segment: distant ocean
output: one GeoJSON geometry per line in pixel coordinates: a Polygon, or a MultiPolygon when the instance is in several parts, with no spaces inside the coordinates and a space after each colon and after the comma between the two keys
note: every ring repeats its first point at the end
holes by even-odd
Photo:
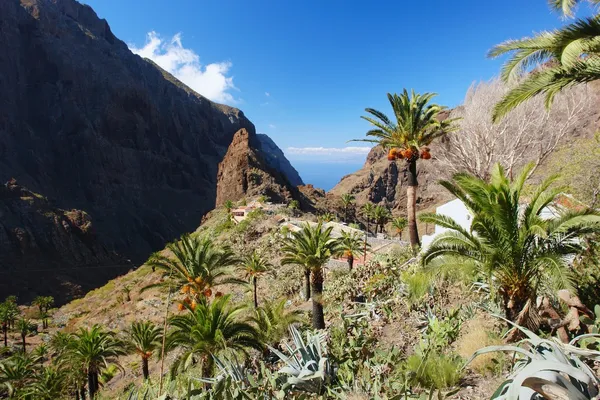
{"type": "Polygon", "coordinates": [[[344,176],[354,172],[362,168],[363,163],[323,163],[313,162],[291,161],[293,166],[297,170],[305,184],[311,184],[326,191],[331,190],[341,179],[344,176]]]}

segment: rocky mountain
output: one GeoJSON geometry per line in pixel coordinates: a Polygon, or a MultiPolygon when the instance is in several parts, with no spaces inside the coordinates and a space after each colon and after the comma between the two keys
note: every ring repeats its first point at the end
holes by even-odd
{"type": "Polygon", "coordinates": [[[102,277],[106,280],[117,271],[126,272],[132,265],[106,249],[98,238],[94,224],[89,214],[80,210],[64,210],[56,207],[46,198],[19,185],[16,180],[13,179],[0,187],[0,298],[14,293],[22,300],[29,300],[36,295],[52,294],[60,301],[81,293],[90,287],[97,278],[102,277]]]}
{"type": "Polygon", "coordinates": [[[291,185],[296,186],[304,185],[304,182],[297,171],[286,158],[283,152],[269,136],[265,134],[256,134],[257,137],[260,143],[261,151],[268,166],[283,173],[287,178],[291,185]]]}
{"type": "MultiPolygon", "coordinates": [[[[260,150],[264,148],[265,139],[259,139],[260,135],[253,135],[247,130],[242,128],[235,134],[231,144],[218,169],[216,203],[217,207],[228,200],[236,201],[246,197],[267,196],[270,200],[280,203],[287,202],[293,198],[298,198],[298,191],[295,186],[290,183],[289,177],[272,166],[275,159],[272,152],[266,154],[260,150]]],[[[276,166],[286,165],[293,169],[287,160],[283,162],[277,162],[276,166]]],[[[279,148],[268,138],[269,145],[274,146],[280,152],[279,148]]]]}
{"type": "MultiPolygon", "coordinates": [[[[255,127],[239,109],[213,103],[190,89],[152,62],[131,53],[126,44],[114,36],[107,22],[99,18],[91,8],[74,0],[1,0],[0,5],[0,157],[0,182],[13,178],[32,191],[46,196],[57,209],[80,209],[92,216],[97,237],[109,249],[136,261],[145,259],[152,251],[163,248],[165,243],[198,226],[203,215],[214,207],[217,194],[217,169],[236,132],[243,128],[250,137],[255,137],[255,127]]],[[[77,261],[86,264],[100,261],[86,256],[77,261]]]]}
{"type": "MultiPolygon", "coordinates": [[[[386,153],[381,147],[375,146],[369,153],[362,169],[343,177],[339,183],[328,193],[328,197],[337,198],[345,193],[350,193],[355,196],[357,204],[362,205],[368,201],[378,204],[384,204],[393,210],[395,214],[404,214],[406,209],[406,195],[405,162],[388,162],[386,153]]],[[[440,166],[434,158],[432,160],[418,162],[418,174],[419,188],[417,194],[417,206],[420,211],[450,199],[448,192],[436,183],[440,178],[439,170],[440,166]]],[[[433,144],[433,150],[438,149],[433,144]]]]}

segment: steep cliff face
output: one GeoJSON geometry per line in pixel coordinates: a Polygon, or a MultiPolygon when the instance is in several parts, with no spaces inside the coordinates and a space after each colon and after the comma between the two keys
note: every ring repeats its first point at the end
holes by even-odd
{"type": "Polygon", "coordinates": [[[126,272],[132,265],[105,248],[99,240],[92,219],[86,212],[79,210],[63,210],[54,206],[43,196],[18,185],[16,180],[12,180],[0,186],[0,299],[12,293],[18,295],[21,300],[27,301],[37,294],[53,294],[59,301],[67,299],[84,289],[89,288],[98,276],[106,279],[117,271],[126,272]],[[87,271],[92,279],[82,277],[87,271]]]}
{"type": "Polygon", "coordinates": [[[240,110],[211,102],[191,90],[150,62],[131,53],[125,44],[113,35],[107,22],[98,18],[92,9],[73,0],[1,0],[0,5],[0,147],[0,180],[5,181],[14,177],[23,185],[50,198],[61,209],[83,209],[93,217],[97,235],[107,247],[136,260],[142,260],[152,251],[163,247],[166,242],[199,226],[202,215],[215,206],[217,167],[237,131],[242,128],[254,135],[254,127],[240,110]]]}
{"type": "Polygon", "coordinates": [[[266,162],[269,166],[285,175],[291,185],[296,186],[304,185],[304,182],[297,171],[286,158],[283,152],[270,137],[265,134],[256,134],[257,138],[260,144],[261,149],[261,153],[264,157],[266,162]]]}
{"type": "MultiPolygon", "coordinates": [[[[381,203],[386,205],[397,213],[402,214],[406,208],[406,190],[405,171],[406,165],[403,161],[389,162],[387,158],[387,154],[381,147],[376,146],[369,153],[363,168],[352,174],[346,176],[328,193],[328,197],[336,198],[345,193],[352,193],[356,198],[357,204],[361,205],[369,201],[377,204],[381,203]]],[[[450,199],[448,194],[437,182],[440,178],[438,162],[434,159],[425,161],[421,160],[418,164],[418,176],[419,188],[417,194],[417,207],[421,210],[450,199]]]]}
{"type": "Polygon", "coordinates": [[[217,188],[216,201],[217,207],[227,200],[236,201],[245,197],[266,196],[272,201],[282,203],[298,197],[298,190],[290,184],[289,179],[279,170],[271,167],[261,151],[261,143],[255,134],[253,135],[245,129],[240,129],[235,135],[223,160],[219,165],[217,177],[217,188]]]}

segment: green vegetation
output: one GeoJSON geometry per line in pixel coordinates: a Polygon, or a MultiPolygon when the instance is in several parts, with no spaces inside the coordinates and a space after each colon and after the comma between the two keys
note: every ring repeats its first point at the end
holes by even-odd
{"type": "MultiPolygon", "coordinates": [[[[600,18],[598,14],[589,18],[577,20],[557,30],[542,32],[532,37],[528,37],[517,40],[510,40],[496,46],[489,53],[489,57],[497,57],[506,54],[512,54],[502,69],[501,76],[506,82],[517,81],[516,85],[495,107],[492,118],[497,121],[520,104],[539,94],[545,94],[545,105],[550,108],[555,96],[562,90],[575,84],[584,83],[600,79],[600,48],[598,44],[600,40],[600,18]],[[523,73],[536,66],[541,66],[523,77],[523,73]]],[[[575,7],[579,0],[553,0],[549,2],[553,8],[560,11],[566,16],[572,16],[575,7]]],[[[591,0],[590,3],[599,3],[595,0],[591,0]]]]}
{"type": "Polygon", "coordinates": [[[452,181],[442,181],[442,185],[462,201],[473,215],[471,230],[467,231],[449,217],[435,214],[423,214],[420,219],[446,228],[450,230],[436,237],[422,257],[423,263],[443,268],[463,267],[471,265],[481,272],[488,283],[500,296],[504,310],[509,319],[521,325],[529,321],[533,306],[540,292],[547,296],[552,296],[560,289],[573,289],[572,275],[569,270],[566,256],[580,254],[584,249],[583,236],[600,232],[600,215],[590,209],[574,210],[561,210],[556,201],[562,188],[550,188],[555,178],[550,178],[537,187],[526,202],[522,197],[523,188],[532,166],[527,166],[512,182],[500,165],[496,163],[489,182],[467,174],[456,174],[452,181]],[[543,210],[553,206],[557,215],[543,216],[543,210]]]}
{"type": "Polygon", "coordinates": [[[374,117],[365,116],[361,117],[375,127],[365,135],[374,139],[357,140],[379,145],[389,150],[388,160],[404,159],[407,164],[407,210],[410,242],[413,249],[421,245],[417,229],[416,210],[416,191],[418,186],[417,173],[417,160],[421,158],[426,160],[431,158],[430,150],[428,146],[435,140],[456,129],[455,120],[448,118],[441,118],[440,114],[446,108],[430,102],[436,94],[432,93],[418,94],[413,91],[410,93],[405,89],[400,95],[388,93],[388,99],[393,110],[396,121],[392,120],[382,112],[371,108],[366,108],[365,111],[374,117]]]}
{"type": "Polygon", "coordinates": [[[246,256],[242,262],[241,268],[246,278],[251,280],[253,291],[254,307],[258,309],[258,305],[257,282],[258,278],[264,275],[269,272],[273,267],[268,260],[259,254],[255,249],[250,255],[246,256]]]}
{"type": "Polygon", "coordinates": [[[145,380],[149,378],[149,368],[148,361],[157,349],[159,349],[162,341],[163,330],[149,321],[140,322],[136,321],[131,324],[129,331],[128,329],[130,351],[132,351],[140,355],[142,362],[142,373],[145,380]]]}
{"type": "Polygon", "coordinates": [[[331,234],[333,227],[323,228],[323,224],[320,222],[314,226],[306,223],[301,230],[297,232],[292,232],[292,237],[285,239],[282,250],[285,256],[281,264],[295,264],[303,267],[305,274],[305,299],[311,298],[313,307],[313,327],[316,329],[325,329],[325,324],[322,301],[323,289],[323,266],[330,258],[334,254],[338,251],[338,242],[332,238],[331,234]]]}

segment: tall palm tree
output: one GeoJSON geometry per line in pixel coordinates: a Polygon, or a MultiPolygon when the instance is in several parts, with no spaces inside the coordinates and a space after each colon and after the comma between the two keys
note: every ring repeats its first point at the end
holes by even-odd
{"type": "MultiPolygon", "coordinates": [[[[339,256],[343,256],[347,258],[348,265],[350,270],[354,269],[353,268],[355,258],[364,255],[365,245],[362,238],[360,234],[354,232],[342,231],[341,236],[338,241],[337,251],[335,255],[339,256]]],[[[367,243],[367,247],[369,246],[367,243]]]]}
{"type": "Polygon", "coordinates": [[[406,218],[402,217],[397,217],[393,219],[392,220],[392,226],[395,230],[398,238],[399,240],[401,237],[402,232],[405,228],[407,226],[407,222],[406,218]]]}
{"type": "Polygon", "coordinates": [[[143,290],[158,286],[169,287],[178,287],[183,293],[197,301],[201,298],[210,297],[214,288],[226,284],[240,284],[244,282],[231,276],[234,267],[238,261],[228,246],[217,247],[210,238],[192,237],[186,233],[178,242],[171,243],[166,247],[173,255],[167,255],[156,253],[152,255],[147,264],[164,272],[163,281],[147,286],[143,290]]]}
{"type": "Polygon", "coordinates": [[[167,350],[172,350],[178,347],[183,349],[182,353],[177,357],[172,366],[170,373],[174,374],[179,370],[183,370],[198,362],[202,365],[202,376],[210,377],[213,371],[213,356],[217,356],[226,351],[234,351],[246,354],[248,348],[262,349],[258,333],[254,327],[241,319],[240,314],[243,309],[243,305],[230,305],[230,294],[215,299],[209,303],[207,299],[202,299],[194,309],[188,306],[188,314],[171,317],[170,323],[173,329],[167,335],[167,350]]]}
{"type": "Polygon", "coordinates": [[[29,319],[21,318],[17,321],[17,325],[16,327],[21,336],[22,346],[23,352],[26,352],[26,337],[32,330],[32,325],[29,319]]]}
{"type": "Polygon", "coordinates": [[[9,324],[11,317],[10,310],[9,306],[5,303],[1,303],[3,304],[0,304],[0,323],[2,328],[4,345],[6,347],[8,347],[8,334],[9,324]]]}
{"type": "MultiPolygon", "coordinates": [[[[562,90],[572,85],[600,79],[600,14],[590,18],[580,19],[559,29],[542,32],[532,37],[527,37],[517,40],[509,40],[494,47],[489,53],[489,57],[495,58],[505,54],[512,54],[502,68],[501,77],[506,82],[516,81],[516,84],[495,107],[492,118],[497,121],[520,104],[539,94],[546,94],[546,106],[550,107],[556,94],[562,90]],[[524,73],[529,72],[527,76],[523,77],[524,73]]],[[[572,16],[574,8],[580,0],[550,0],[551,7],[561,11],[567,16],[572,16]]],[[[600,3],[598,0],[590,0],[591,3],[600,3]]]]}
{"type": "Polygon", "coordinates": [[[256,250],[254,250],[250,255],[246,256],[243,260],[241,267],[244,274],[247,279],[250,279],[253,287],[253,291],[254,307],[257,308],[258,306],[257,287],[257,282],[258,278],[264,275],[272,270],[273,265],[256,250]]]}
{"type": "Polygon", "coordinates": [[[537,187],[527,202],[523,195],[523,186],[532,168],[532,164],[525,168],[515,180],[511,181],[499,163],[493,167],[489,182],[465,173],[456,174],[451,181],[441,181],[442,186],[463,202],[473,216],[470,230],[462,228],[456,221],[443,215],[427,214],[421,216],[422,220],[449,229],[446,233],[438,235],[421,257],[425,264],[443,267],[471,266],[477,271],[482,271],[492,287],[496,285],[508,318],[521,324],[528,315],[523,314],[517,318],[528,302],[534,304],[539,291],[551,291],[564,288],[573,288],[568,263],[569,257],[582,251],[584,244],[581,236],[600,231],[600,215],[591,210],[566,211],[555,217],[545,217],[541,213],[554,203],[560,192],[561,188],[550,188],[554,179],[547,180],[537,187]]]}
{"type": "Polygon", "coordinates": [[[373,139],[358,140],[377,144],[389,150],[388,159],[392,161],[399,159],[404,159],[406,163],[407,191],[407,209],[409,233],[411,246],[415,247],[420,245],[416,217],[416,194],[418,186],[417,173],[417,161],[420,157],[425,160],[432,158],[428,146],[436,139],[455,129],[455,119],[444,119],[440,113],[447,108],[430,102],[436,94],[432,93],[418,94],[413,91],[409,94],[405,88],[402,94],[388,94],[388,98],[394,113],[395,121],[393,121],[382,112],[371,108],[366,108],[365,111],[372,116],[363,116],[361,117],[376,127],[365,134],[373,139]]]}
{"type": "Polygon", "coordinates": [[[379,232],[383,232],[385,224],[386,224],[391,217],[391,214],[389,210],[385,207],[381,205],[377,205],[374,209],[373,213],[373,217],[375,221],[376,225],[376,234],[377,232],[377,227],[379,227],[379,232]]]}
{"type": "Polygon", "coordinates": [[[342,204],[344,208],[344,222],[348,223],[348,211],[350,207],[354,204],[355,198],[352,194],[346,193],[342,194],[341,198],[342,204]]]}
{"type": "Polygon", "coordinates": [[[373,215],[374,210],[375,206],[370,202],[368,202],[363,205],[361,212],[363,216],[366,220],[366,226],[367,232],[370,232],[370,222],[373,215]]]}
{"type": "Polygon", "coordinates": [[[249,318],[256,326],[260,339],[263,344],[277,348],[282,339],[286,336],[289,326],[303,321],[301,310],[288,311],[285,307],[287,300],[282,298],[280,301],[266,302],[261,306],[255,309],[253,315],[249,318]]]}
{"type": "Polygon", "coordinates": [[[161,348],[163,330],[161,327],[156,325],[150,321],[133,321],[127,333],[129,336],[129,348],[141,356],[142,364],[142,371],[144,380],[149,379],[149,360],[157,349],[161,348]]]}
{"type": "Polygon", "coordinates": [[[118,356],[126,354],[126,349],[124,343],[118,339],[113,331],[107,331],[99,325],[95,325],[89,329],[80,328],[78,332],[73,335],[73,340],[68,343],[67,357],[73,365],[77,365],[79,368],[84,370],[87,376],[87,386],[90,399],[93,399],[99,387],[99,375],[103,369],[111,363],[116,364],[116,360],[118,356]]]}
{"type": "Polygon", "coordinates": [[[310,294],[312,299],[313,317],[313,327],[316,329],[324,329],[325,325],[322,300],[323,288],[323,266],[327,263],[331,256],[337,252],[338,241],[332,238],[331,234],[333,227],[324,228],[322,222],[320,222],[312,227],[309,223],[305,223],[300,231],[292,232],[292,237],[285,239],[282,249],[284,253],[282,264],[294,264],[303,266],[305,271],[305,281],[307,277],[310,281],[310,294]]]}

